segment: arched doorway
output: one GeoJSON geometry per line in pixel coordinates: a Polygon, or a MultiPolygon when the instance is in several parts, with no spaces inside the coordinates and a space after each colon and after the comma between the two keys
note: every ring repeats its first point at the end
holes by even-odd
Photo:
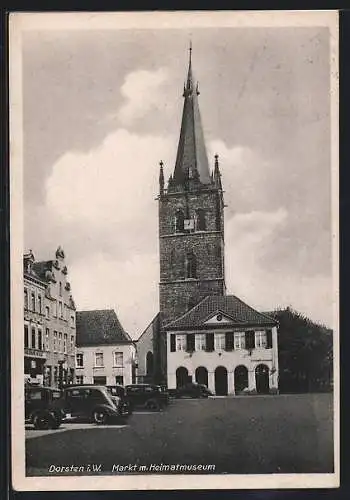
{"type": "Polygon", "coordinates": [[[179,388],[183,386],[187,383],[188,383],[188,370],[184,367],[178,367],[176,371],[176,387],[179,388]]]}
{"type": "Polygon", "coordinates": [[[256,389],[258,393],[264,394],[269,393],[269,370],[268,366],[264,364],[261,364],[256,367],[255,371],[256,385],[256,389]]]}
{"type": "Polygon", "coordinates": [[[147,377],[152,377],[153,375],[154,361],[154,357],[152,352],[150,351],[148,351],[146,357],[146,371],[147,377]]]}
{"type": "Polygon", "coordinates": [[[215,373],[215,391],[216,395],[227,395],[228,391],[227,375],[227,371],[225,367],[220,366],[216,368],[215,373]]]}
{"type": "Polygon", "coordinates": [[[240,365],[235,368],[234,373],[234,381],[235,393],[238,394],[242,392],[245,388],[248,388],[248,372],[247,368],[243,365],[240,365]]]}
{"type": "Polygon", "coordinates": [[[198,384],[203,384],[207,386],[208,388],[208,370],[204,367],[200,366],[202,367],[197,367],[195,373],[195,379],[198,384]]]}

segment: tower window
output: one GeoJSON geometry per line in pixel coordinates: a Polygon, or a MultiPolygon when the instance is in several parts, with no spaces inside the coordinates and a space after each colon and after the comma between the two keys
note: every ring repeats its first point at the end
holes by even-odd
{"type": "Polygon", "coordinates": [[[179,209],[176,213],[175,218],[175,232],[184,232],[184,215],[182,211],[180,210],[179,209]]]}
{"type": "Polygon", "coordinates": [[[186,259],[186,264],[187,278],[197,278],[197,268],[196,257],[192,251],[188,253],[186,259]]]}
{"type": "Polygon", "coordinates": [[[205,211],[202,209],[198,209],[196,212],[196,227],[197,231],[205,231],[206,229],[206,224],[205,211]]]}

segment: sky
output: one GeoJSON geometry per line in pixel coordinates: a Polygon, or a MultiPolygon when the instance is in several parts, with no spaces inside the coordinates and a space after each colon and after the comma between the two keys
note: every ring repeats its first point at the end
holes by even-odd
{"type": "Polygon", "coordinates": [[[329,64],[329,33],[326,27],[293,28],[270,27],[165,29],[65,30],[63,25],[58,31],[33,30],[24,33],[22,41],[23,88],[24,250],[32,249],[37,260],[52,259],[59,244],[65,251],[72,291],[78,310],[113,308],[131,337],[137,338],[158,311],[158,209],[157,205],[159,162],[163,160],[167,178],[173,171],[180,128],[183,101],[182,92],[188,64],[188,45],[191,38],[194,78],[199,81],[199,103],[210,165],[216,152],[219,156],[225,200],[225,245],[227,290],[262,311],[289,306],[309,316],[312,320],[332,326],[332,261],[329,64]]]}

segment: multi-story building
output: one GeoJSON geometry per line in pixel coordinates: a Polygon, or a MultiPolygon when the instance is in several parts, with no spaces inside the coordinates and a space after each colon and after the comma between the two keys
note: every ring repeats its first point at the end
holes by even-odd
{"type": "Polygon", "coordinates": [[[33,269],[33,264],[35,260],[31,250],[29,253],[25,254],[23,259],[24,269],[24,370],[25,380],[32,383],[43,384],[45,369],[45,364],[48,353],[45,348],[44,336],[45,332],[45,305],[44,307],[46,288],[46,282],[39,277],[33,269]]]}
{"type": "Polygon", "coordinates": [[[36,262],[32,251],[24,256],[24,334],[25,356],[25,376],[32,382],[40,383],[48,386],[59,387],[74,382],[75,372],[75,357],[76,329],[75,306],[71,291],[71,286],[67,278],[68,271],[65,261],[65,254],[61,247],[58,247],[53,260],[36,262]]]}
{"type": "Polygon", "coordinates": [[[76,382],[79,383],[105,385],[117,385],[115,384],[127,385],[135,382],[136,376],[136,350],[135,343],[121,325],[114,310],[93,310],[89,311],[77,311],[77,337],[76,360],[76,382]]]}
{"type": "Polygon", "coordinates": [[[218,394],[239,393],[244,389],[261,392],[276,391],[278,383],[277,333],[275,320],[254,310],[233,295],[226,295],[225,274],[224,199],[218,155],[215,155],[213,171],[210,171],[204,139],[198,102],[199,89],[193,78],[190,50],[189,68],[183,94],[184,102],[180,135],[174,170],[167,183],[165,183],[162,161],[160,165],[159,184],[159,244],[160,266],[159,301],[159,332],[154,332],[154,328],[149,328],[139,340],[139,359],[145,358],[144,345],[150,351],[150,343],[144,338],[147,334],[158,340],[154,344],[154,356],[161,374],[156,381],[166,380],[170,389],[192,380],[203,382],[218,394]]]}

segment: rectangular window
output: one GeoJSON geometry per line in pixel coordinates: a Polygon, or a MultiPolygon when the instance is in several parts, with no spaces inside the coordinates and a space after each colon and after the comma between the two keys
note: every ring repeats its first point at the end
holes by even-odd
{"type": "Polygon", "coordinates": [[[267,348],[269,349],[273,347],[272,336],[272,330],[270,329],[266,331],[267,341],[267,348]]]}
{"type": "Polygon", "coordinates": [[[186,335],[181,334],[177,334],[176,337],[176,351],[185,351],[186,349],[186,335]]]}
{"type": "Polygon", "coordinates": [[[24,327],[24,347],[27,348],[28,348],[29,338],[28,330],[28,326],[26,324],[24,327]]]}
{"type": "Polygon", "coordinates": [[[114,366],[117,367],[123,367],[123,352],[114,352],[114,366]]]}
{"type": "Polygon", "coordinates": [[[56,365],[54,368],[54,385],[57,385],[58,379],[58,368],[56,365]]]}
{"type": "Polygon", "coordinates": [[[234,335],[234,349],[239,349],[237,350],[245,349],[245,332],[235,332],[234,335]]]}
{"type": "Polygon", "coordinates": [[[71,315],[71,319],[70,317],[71,321],[70,322],[72,327],[74,327],[75,323],[75,319],[74,315],[71,315]]]}
{"type": "Polygon", "coordinates": [[[76,378],[76,383],[80,385],[82,385],[84,382],[84,376],[82,375],[77,375],[76,378]]]}
{"type": "Polygon", "coordinates": [[[257,348],[261,348],[265,349],[267,346],[267,336],[265,331],[256,331],[255,334],[255,347],[257,348]]]}
{"type": "Polygon", "coordinates": [[[70,352],[73,353],[74,353],[75,343],[75,339],[74,335],[71,335],[70,340],[70,352]]]}
{"type": "Polygon", "coordinates": [[[24,289],[24,308],[27,309],[28,309],[28,291],[25,287],[24,289]]]}
{"type": "Polygon", "coordinates": [[[40,350],[44,349],[43,348],[43,345],[42,330],[39,329],[38,332],[38,347],[36,347],[40,350]]]}
{"type": "Polygon", "coordinates": [[[42,300],[41,295],[38,295],[38,310],[41,315],[42,312],[42,300]]]}
{"type": "Polygon", "coordinates": [[[31,348],[35,349],[36,347],[36,331],[34,327],[32,327],[31,340],[31,348]]]}
{"type": "Polygon", "coordinates": [[[116,385],[124,385],[124,380],[123,376],[115,376],[115,381],[116,385]]]}
{"type": "Polygon", "coordinates": [[[195,335],[193,334],[187,334],[187,343],[186,348],[187,352],[194,352],[195,350],[195,335]]]}
{"type": "Polygon", "coordinates": [[[175,352],[176,350],[176,335],[174,334],[170,334],[170,352],[175,352]]]}
{"type": "Polygon", "coordinates": [[[53,352],[57,352],[57,331],[54,331],[53,336],[53,352]]]}
{"type": "Polygon", "coordinates": [[[83,368],[84,366],[84,357],[83,353],[77,353],[76,356],[76,367],[79,368],[83,368]]]}
{"type": "Polygon", "coordinates": [[[232,351],[234,348],[234,336],[233,332],[227,332],[225,335],[225,350],[228,351],[232,351]]]}
{"type": "Polygon", "coordinates": [[[62,351],[62,332],[59,332],[58,337],[58,352],[61,353],[62,351]]]}
{"type": "Polygon", "coordinates": [[[248,350],[254,349],[255,347],[255,333],[252,329],[251,331],[246,331],[245,334],[245,348],[248,350]]]}
{"type": "Polygon", "coordinates": [[[45,335],[45,350],[48,351],[50,350],[49,337],[50,333],[49,328],[46,328],[45,335]]]}
{"type": "Polygon", "coordinates": [[[50,310],[49,306],[46,306],[45,309],[45,313],[46,319],[49,319],[50,315],[50,310]]]}
{"type": "Polygon", "coordinates": [[[59,282],[59,296],[62,296],[62,282],[59,282]]]}
{"type": "Polygon", "coordinates": [[[100,368],[104,366],[103,352],[98,352],[96,353],[95,354],[95,367],[100,368]]]}
{"type": "Polygon", "coordinates": [[[53,316],[56,317],[57,317],[57,304],[56,300],[53,304],[53,316]]]}
{"type": "Polygon", "coordinates": [[[225,333],[216,333],[215,336],[215,350],[217,351],[221,351],[225,350],[225,333]]]}
{"type": "Polygon", "coordinates": [[[210,352],[214,351],[214,333],[209,332],[207,333],[206,334],[206,351],[210,352]]]}
{"type": "Polygon", "coordinates": [[[67,346],[68,338],[67,333],[64,333],[63,346],[63,352],[66,353],[67,353],[67,346]]]}
{"type": "Polygon", "coordinates": [[[31,294],[31,310],[35,312],[36,308],[35,294],[33,291],[31,294]]]}
{"type": "Polygon", "coordinates": [[[202,351],[206,350],[206,336],[205,332],[204,334],[200,333],[202,334],[196,334],[195,339],[195,347],[196,351],[202,351]]]}
{"type": "Polygon", "coordinates": [[[63,315],[62,302],[59,302],[59,318],[63,318],[63,315]]]}
{"type": "Polygon", "coordinates": [[[96,385],[106,385],[106,376],[97,376],[93,377],[93,384],[96,385]]]}

